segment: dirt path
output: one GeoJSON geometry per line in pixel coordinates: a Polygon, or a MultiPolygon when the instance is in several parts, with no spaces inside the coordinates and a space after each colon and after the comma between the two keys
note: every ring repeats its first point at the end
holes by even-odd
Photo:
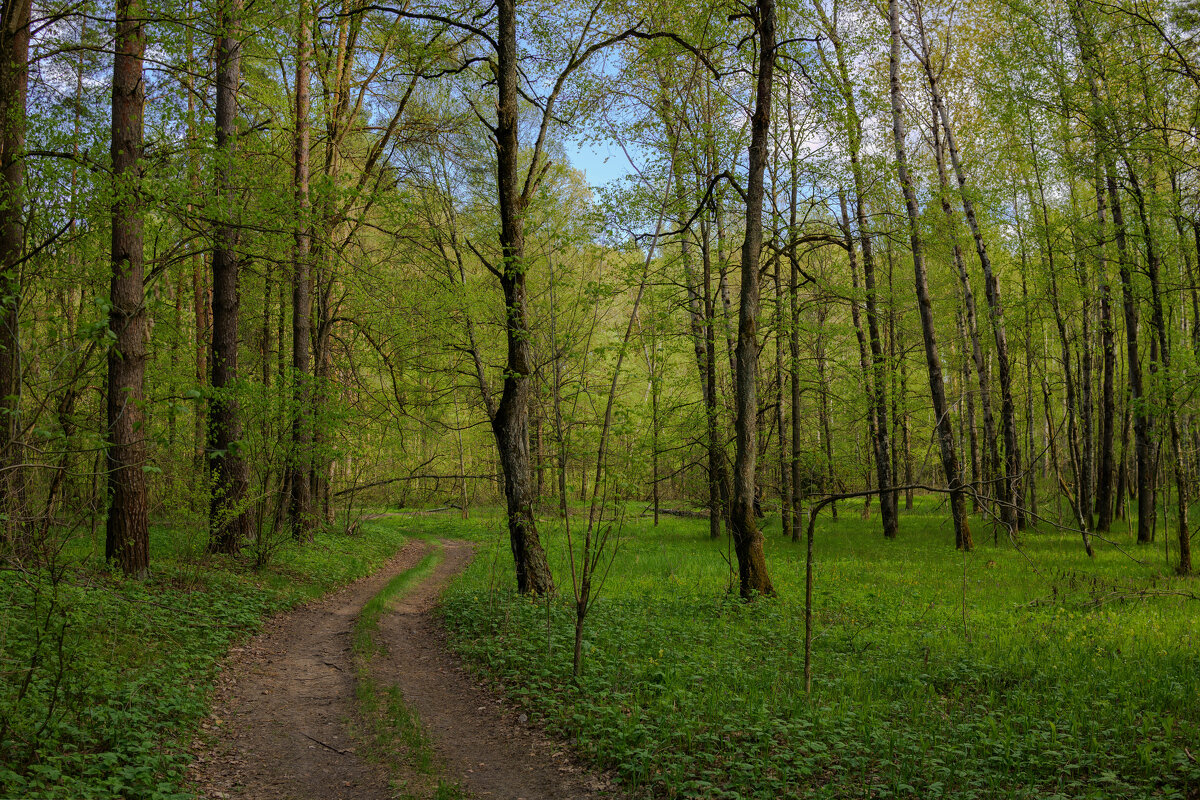
{"type": "MultiPolygon", "coordinates": [[[[244,647],[231,651],[214,698],[213,718],[204,727],[217,732],[211,743],[197,745],[192,777],[204,797],[216,800],[239,797],[267,800],[390,800],[404,795],[391,785],[388,769],[360,758],[350,727],[355,715],[355,684],[349,633],[360,610],[394,575],[417,564],[432,546],[413,541],[380,570],[323,600],[274,618],[262,632],[244,647]]],[[[446,645],[445,635],[430,611],[439,592],[472,559],[469,543],[444,542],[442,560],[432,575],[412,590],[380,622],[377,640],[388,652],[372,661],[372,674],[377,683],[399,685],[408,708],[423,722],[449,780],[459,782],[473,797],[524,800],[615,797],[609,781],[581,768],[562,745],[523,723],[515,713],[464,672],[446,645]]]]}

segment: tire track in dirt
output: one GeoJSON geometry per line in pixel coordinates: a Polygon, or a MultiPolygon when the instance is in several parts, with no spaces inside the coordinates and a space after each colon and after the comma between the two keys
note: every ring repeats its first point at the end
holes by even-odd
{"type": "MultiPolygon", "coordinates": [[[[364,759],[352,732],[356,706],[351,630],[363,606],[397,574],[415,566],[432,548],[427,542],[412,541],[378,571],[328,597],[275,617],[245,646],[231,650],[217,684],[211,717],[203,726],[211,735],[196,743],[190,777],[201,796],[214,800],[249,798],[256,800],[391,800],[405,795],[391,783],[394,776],[385,766],[364,759]]],[[[430,577],[408,591],[379,622],[376,640],[387,651],[371,660],[371,676],[380,685],[399,685],[406,705],[424,725],[447,780],[459,782],[473,797],[506,800],[589,800],[616,795],[609,780],[580,766],[564,744],[523,723],[520,716],[465,672],[447,645],[445,633],[431,611],[439,593],[471,560],[473,550],[467,542],[444,541],[443,558],[430,577]]]]}
{"type": "Polygon", "coordinates": [[[407,707],[414,712],[433,741],[436,752],[449,774],[475,797],[502,800],[541,800],[618,798],[609,778],[582,767],[567,745],[521,721],[522,715],[507,706],[480,682],[467,674],[448,646],[444,629],[432,613],[436,599],[449,580],[467,566],[473,554],[470,543],[446,540],[443,544],[443,559],[431,576],[393,605],[393,612],[380,620],[377,641],[386,647],[386,653],[372,671],[378,681],[400,686],[407,707]]]}

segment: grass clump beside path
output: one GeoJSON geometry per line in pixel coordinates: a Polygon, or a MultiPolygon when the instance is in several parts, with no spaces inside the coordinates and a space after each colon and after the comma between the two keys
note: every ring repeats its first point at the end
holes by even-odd
{"type": "Polygon", "coordinates": [[[185,747],[208,706],[208,695],[218,662],[230,645],[254,633],[269,615],[370,573],[400,548],[405,540],[401,520],[383,519],[364,523],[355,535],[324,533],[307,546],[283,545],[267,568],[252,571],[243,559],[201,555],[184,531],[160,527],[152,528],[152,575],[144,582],[126,580],[108,571],[95,555],[67,551],[55,570],[0,571],[0,798],[162,799],[190,797],[183,784],[189,757],[185,747]]]}
{"type": "MultiPolygon", "coordinates": [[[[604,767],[612,768],[634,794],[697,798],[1194,798],[1200,795],[1200,601],[1168,592],[1196,593],[1196,583],[1170,578],[1168,568],[1142,566],[1100,542],[1091,562],[1074,536],[1031,532],[1023,538],[1024,557],[1009,546],[982,545],[968,556],[954,551],[948,522],[930,505],[902,516],[900,539],[890,542],[848,507],[838,523],[822,520],[817,527],[813,695],[805,696],[803,678],[803,547],[780,540],[777,520],[766,529],[768,564],[780,597],[745,605],[728,595],[727,543],[708,539],[706,521],[667,519],[656,529],[643,520],[625,526],[623,544],[586,630],[584,680],[571,684],[573,610],[563,597],[548,604],[514,596],[506,538],[500,532],[445,598],[444,615],[465,658],[501,682],[506,692],[604,767]]],[[[563,595],[570,596],[562,537],[553,522],[541,526],[563,595]]],[[[1151,559],[1151,551],[1128,546],[1135,556],[1151,559]]]]}

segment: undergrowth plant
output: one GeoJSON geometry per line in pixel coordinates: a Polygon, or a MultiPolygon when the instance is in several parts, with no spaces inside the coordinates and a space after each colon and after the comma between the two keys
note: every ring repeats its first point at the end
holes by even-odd
{"type": "Polygon", "coordinates": [[[929,508],[906,515],[898,541],[884,541],[870,523],[846,517],[817,527],[813,690],[806,697],[803,676],[803,549],[766,531],[779,597],[746,605],[727,594],[723,542],[710,540],[704,521],[676,520],[628,526],[605,596],[595,604],[583,644],[590,666],[578,682],[572,681],[573,610],[566,601],[544,606],[488,584],[483,556],[446,595],[443,613],[462,654],[535,717],[571,740],[593,761],[616,772],[628,790],[665,797],[735,798],[825,797],[1024,798],[1195,797],[1200,788],[1200,668],[1196,637],[1200,608],[1193,586],[1135,561],[1099,541],[1090,561],[1070,534],[1028,533],[1019,553],[1010,546],[983,545],[967,556],[954,551],[948,523],[929,508]]]}
{"type": "Polygon", "coordinates": [[[0,570],[0,798],[159,799],[191,797],[185,783],[188,741],[208,709],[208,693],[219,661],[229,646],[256,631],[268,615],[365,575],[400,548],[405,538],[398,520],[381,520],[364,525],[359,536],[326,533],[304,548],[282,545],[269,566],[255,571],[246,558],[202,555],[185,527],[152,530],[152,574],[144,583],[112,575],[86,541],[78,541],[52,566],[0,570]]]}

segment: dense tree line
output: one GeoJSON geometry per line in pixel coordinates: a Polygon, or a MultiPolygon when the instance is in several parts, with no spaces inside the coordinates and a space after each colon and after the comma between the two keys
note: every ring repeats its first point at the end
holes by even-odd
{"type": "Polygon", "coordinates": [[[0,474],[5,554],[17,563],[42,561],[105,519],[107,557],[132,576],[147,573],[150,520],[207,521],[196,533],[210,551],[267,556],[282,536],[304,541],[364,503],[504,503],[521,591],[554,590],[536,518],[569,512],[570,497],[647,500],[655,509],[706,508],[712,535],[733,537],[743,595],[771,592],[761,515],[780,515],[784,535],[798,538],[811,502],[865,495],[888,538],[904,537],[900,493],[947,492],[957,548],[970,549],[981,525],[1014,542],[1039,523],[1076,529],[1090,553],[1094,536],[1162,540],[1179,572],[1191,572],[1189,515],[1200,441],[1194,373],[1200,346],[1200,227],[1196,140],[1200,85],[1192,5],[1121,0],[1001,0],[985,3],[831,0],[641,7],[610,3],[374,4],[351,0],[268,7],[239,1],[49,5],[3,0],[0,34],[0,474]],[[569,165],[563,143],[581,135],[618,142],[631,157],[631,176],[594,193],[569,165]]]}

